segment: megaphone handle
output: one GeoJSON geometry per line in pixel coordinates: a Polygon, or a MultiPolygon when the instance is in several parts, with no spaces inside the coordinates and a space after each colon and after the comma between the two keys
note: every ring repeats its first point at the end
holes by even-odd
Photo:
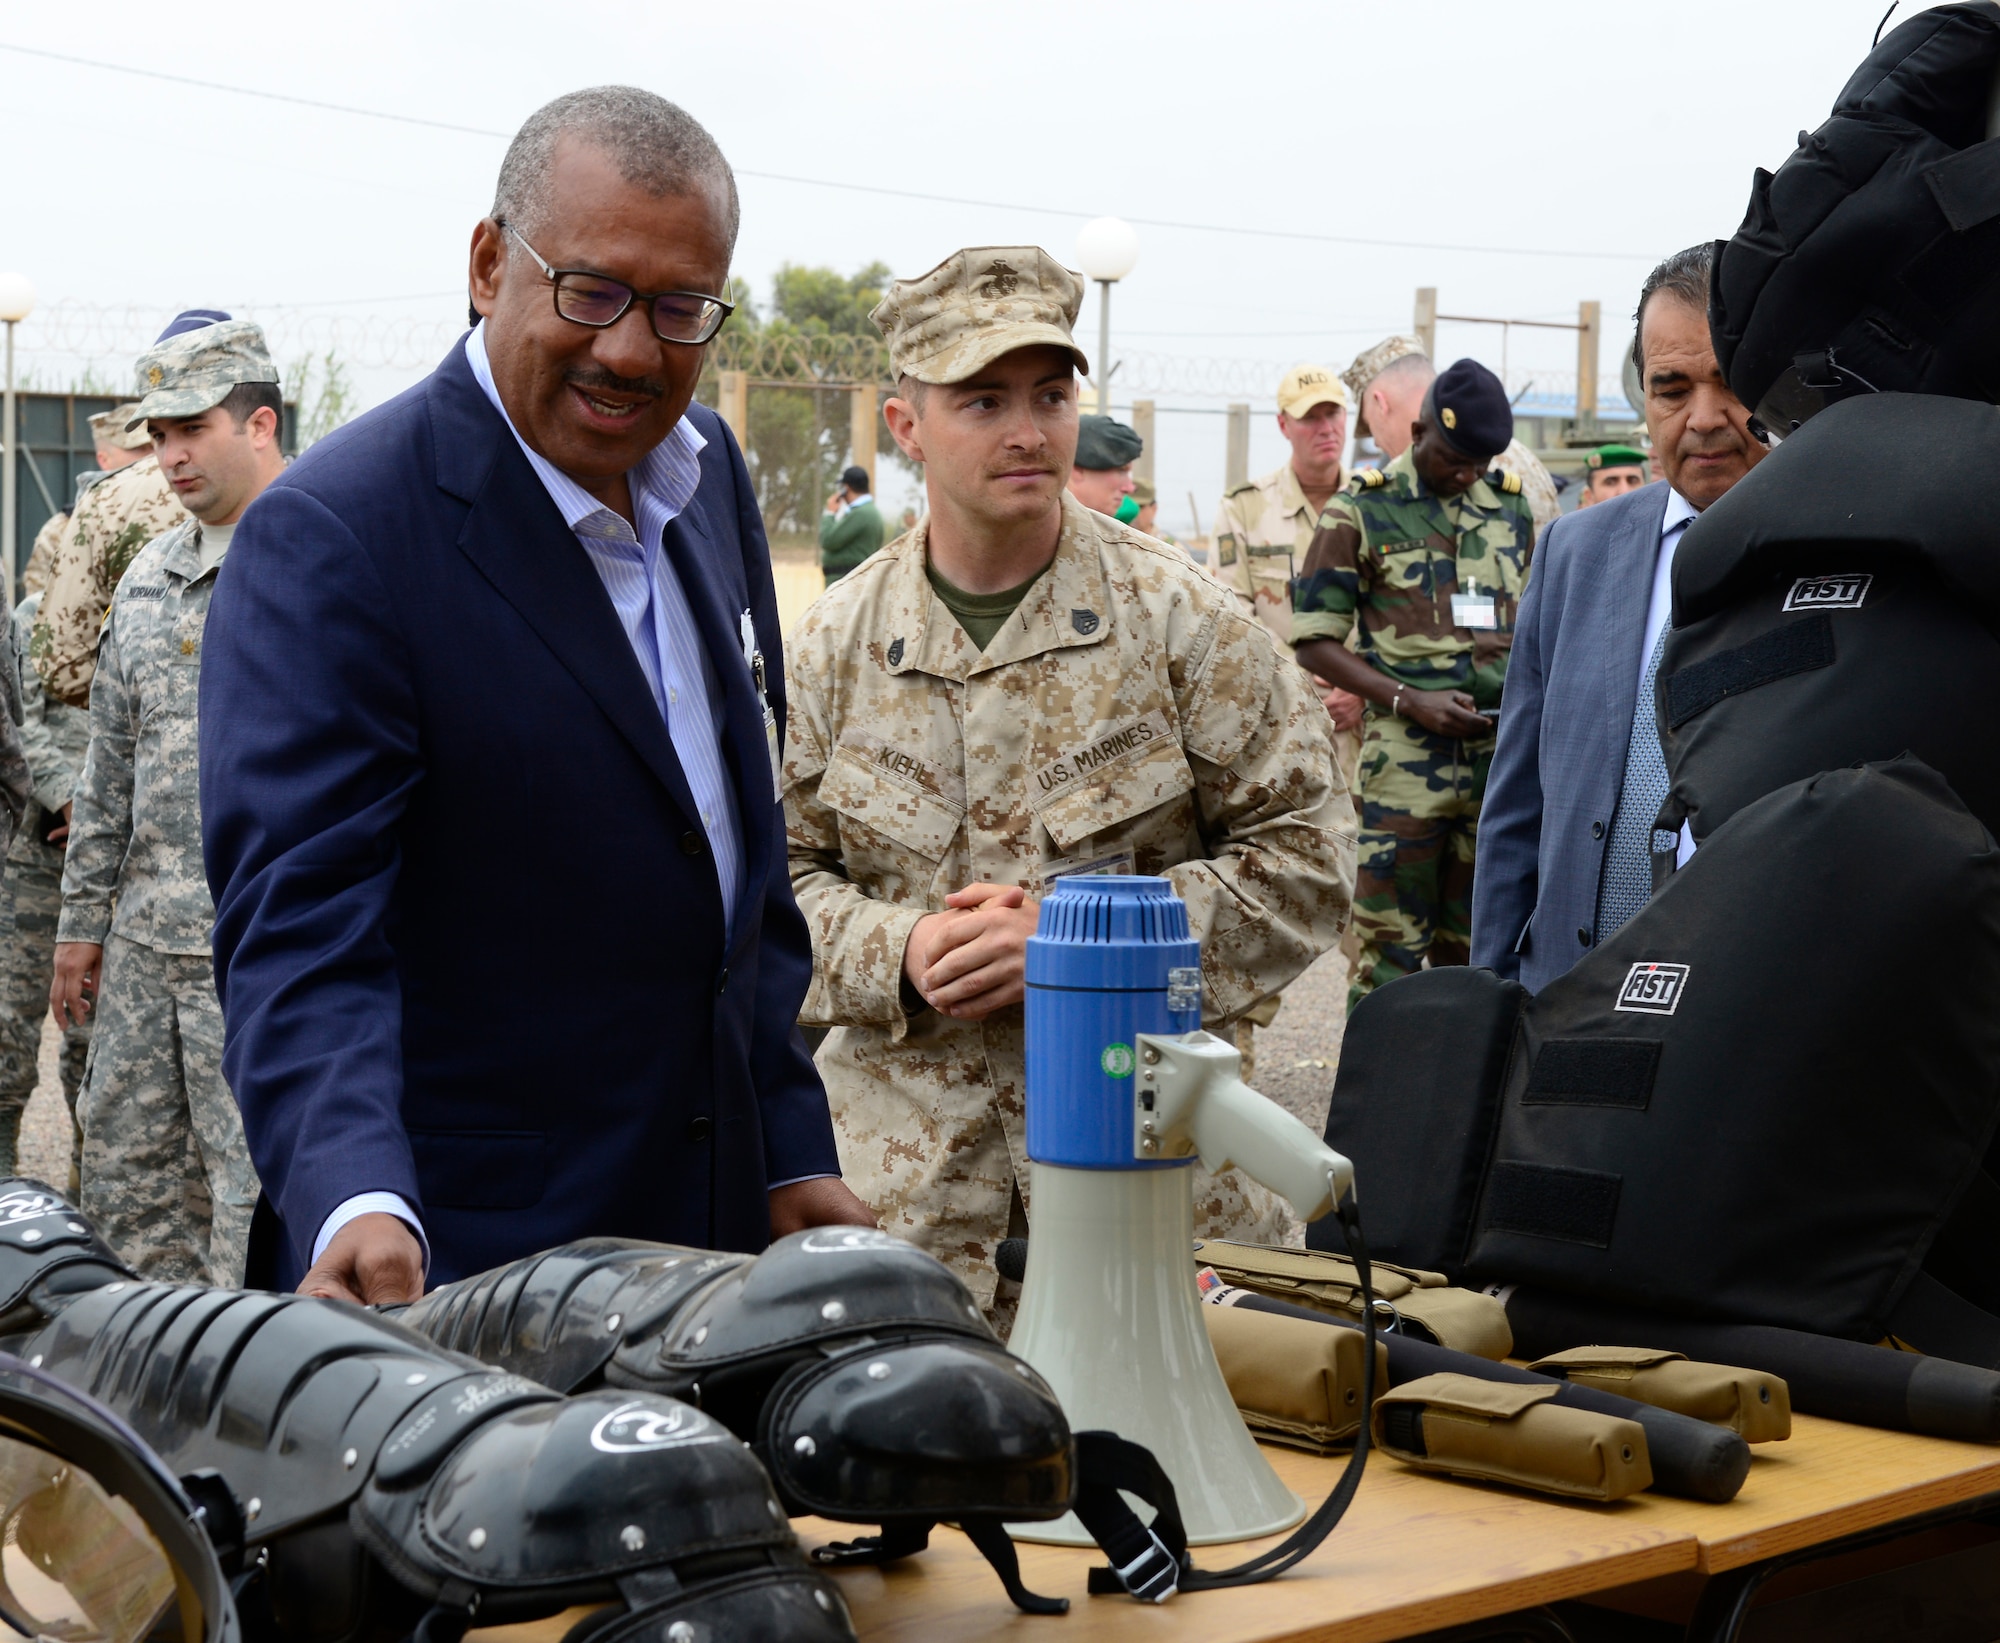
{"type": "Polygon", "coordinates": [[[1235,1077],[1211,1081],[1189,1115],[1189,1133],[1205,1166],[1214,1172],[1232,1163],[1289,1201],[1304,1221],[1315,1221],[1334,1207],[1340,1183],[1352,1173],[1346,1161],[1290,1112],[1235,1077]]]}

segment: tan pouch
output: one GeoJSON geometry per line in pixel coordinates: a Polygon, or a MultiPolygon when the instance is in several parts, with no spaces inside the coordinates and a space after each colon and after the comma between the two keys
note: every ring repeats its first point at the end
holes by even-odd
{"type": "Polygon", "coordinates": [[[1559,1388],[1487,1381],[1438,1373],[1405,1384],[1377,1398],[1371,1429],[1375,1444],[1414,1467],[1571,1497],[1604,1501],[1621,1499],[1651,1485],[1652,1473],[1644,1430],[1634,1421],[1550,1403],[1559,1388]]]}
{"type": "MultiPolygon", "coordinates": [[[[1195,1246],[1196,1263],[1212,1267],[1225,1282],[1279,1300],[1359,1322],[1361,1311],[1358,1274],[1351,1260],[1329,1253],[1204,1239],[1195,1246]]],[[[1400,1318],[1419,1327],[1413,1333],[1454,1349],[1498,1362],[1512,1351],[1512,1339],[1503,1304],[1493,1297],[1450,1285],[1443,1274],[1373,1262],[1370,1269],[1378,1303],[1386,1302],[1400,1318]]]]}
{"type": "MultiPolygon", "coordinates": [[[[1324,1454],[1353,1440],[1360,1427],[1364,1337],[1357,1331],[1235,1306],[1205,1304],[1199,1308],[1232,1399],[1251,1431],[1261,1438],[1324,1454]]],[[[1377,1390],[1388,1385],[1387,1348],[1377,1342],[1377,1390]]]]}
{"type": "Polygon", "coordinates": [[[1687,1416],[1732,1428],[1751,1444],[1785,1440],[1792,1434],[1788,1383],[1765,1372],[1686,1360],[1683,1355],[1663,1350],[1595,1345],[1575,1348],[1540,1359],[1529,1366],[1533,1370],[1687,1416]]]}

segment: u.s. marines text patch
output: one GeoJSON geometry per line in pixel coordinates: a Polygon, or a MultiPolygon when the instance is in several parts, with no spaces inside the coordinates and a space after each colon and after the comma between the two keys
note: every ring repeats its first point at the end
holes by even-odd
{"type": "Polygon", "coordinates": [[[1037,795],[1045,797],[1061,793],[1078,781],[1088,779],[1170,737],[1170,730],[1163,712],[1156,710],[1101,733],[1095,732],[1035,772],[1037,795]]]}

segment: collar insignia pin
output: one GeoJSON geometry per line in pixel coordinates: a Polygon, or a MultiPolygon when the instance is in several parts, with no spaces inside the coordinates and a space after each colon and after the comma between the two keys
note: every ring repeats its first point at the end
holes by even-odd
{"type": "Polygon", "coordinates": [[[893,640],[887,651],[887,664],[892,668],[900,666],[904,652],[904,640],[899,637],[893,640]]]}
{"type": "Polygon", "coordinates": [[[1073,609],[1071,613],[1071,623],[1077,633],[1087,636],[1096,632],[1101,622],[1098,614],[1093,611],[1081,609],[1073,609]]]}

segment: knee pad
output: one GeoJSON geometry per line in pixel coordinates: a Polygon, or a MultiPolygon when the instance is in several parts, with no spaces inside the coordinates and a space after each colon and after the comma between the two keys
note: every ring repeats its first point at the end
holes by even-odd
{"type": "Polygon", "coordinates": [[[693,1402],[754,1446],[789,1511],[884,1526],[884,1534],[820,1550],[821,1562],[886,1561],[921,1549],[939,1520],[977,1526],[992,1541],[1003,1522],[1053,1519],[1071,1508],[1076,1498],[1075,1447],[1060,1405],[1039,1375],[1000,1346],[967,1288],[936,1259],[879,1230],[835,1227],[793,1234],[756,1257],[598,1239],[573,1244],[443,1288],[400,1315],[405,1323],[444,1345],[569,1391],[608,1387],[650,1391],[693,1402]]]}

